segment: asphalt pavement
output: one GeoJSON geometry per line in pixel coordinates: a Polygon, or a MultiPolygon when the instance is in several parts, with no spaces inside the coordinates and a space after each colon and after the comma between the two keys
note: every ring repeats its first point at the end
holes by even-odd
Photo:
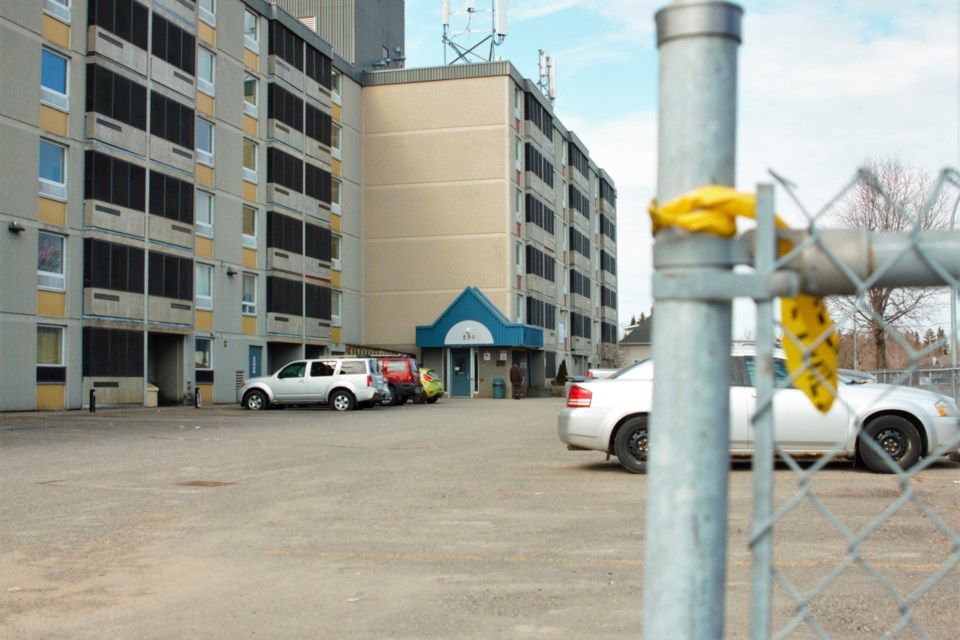
{"type": "MultiPolygon", "coordinates": [[[[0,414],[0,639],[168,638],[553,639],[635,638],[642,635],[646,477],[628,474],[596,452],[568,452],[556,437],[556,417],[563,399],[443,400],[434,405],[408,405],[339,413],[317,407],[254,413],[233,406],[0,414]]],[[[878,638],[902,619],[896,597],[873,578],[876,570],[906,595],[921,587],[932,574],[944,573],[910,610],[930,638],[954,638],[960,625],[960,554],[941,524],[960,531],[960,464],[944,461],[923,472],[911,486],[915,497],[879,524],[876,517],[902,495],[896,478],[871,474],[843,462],[831,464],[810,482],[816,499],[803,498],[777,525],[774,561],[778,572],[802,595],[819,588],[805,609],[831,638],[878,638]],[[861,558],[833,580],[827,577],[848,559],[851,534],[870,531],[858,546],[861,558]],[[841,522],[842,531],[824,515],[824,507],[841,522]]],[[[735,462],[731,471],[726,638],[750,637],[750,550],[752,479],[748,462],[735,462]]],[[[772,596],[775,628],[791,624],[799,609],[780,582],[772,596]]],[[[803,488],[792,471],[780,464],[775,475],[778,506],[803,488]]],[[[816,637],[803,622],[791,638],[816,637]]],[[[921,637],[909,625],[903,637],[921,637]]]]}

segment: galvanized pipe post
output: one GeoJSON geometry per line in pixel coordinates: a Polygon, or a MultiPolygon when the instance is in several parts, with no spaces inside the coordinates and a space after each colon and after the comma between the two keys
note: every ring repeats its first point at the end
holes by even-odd
{"type": "MultiPolygon", "coordinates": [[[[656,318],[654,329],[655,381],[649,457],[644,602],[644,637],[698,640],[723,636],[729,458],[729,356],[732,312],[729,292],[720,291],[709,299],[690,297],[676,281],[715,282],[733,269],[730,240],[668,228],[658,232],[654,249],[656,318]]],[[[735,168],[737,50],[740,43],[742,8],[724,1],[679,0],[656,13],[660,68],[658,198],[662,203],[688,190],[709,184],[734,185],[735,168]]]]}

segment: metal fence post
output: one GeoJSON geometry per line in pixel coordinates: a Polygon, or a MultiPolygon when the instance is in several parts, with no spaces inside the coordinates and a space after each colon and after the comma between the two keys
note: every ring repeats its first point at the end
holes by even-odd
{"type": "MultiPolygon", "coordinates": [[[[670,228],[658,232],[654,249],[656,318],[654,337],[655,382],[649,457],[644,600],[644,637],[688,640],[723,637],[729,457],[729,371],[731,308],[730,295],[717,286],[717,295],[698,299],[685,296],[677,282],[684,280],[698,284],[718,282],[731,271],[730,241],[705,234],[692,234],[670,228]]],[[[742,9],[732,3],[679,0],[656,13],[660,68],[658,199],[664,202],[689,189],[709,184],[734,185],[735,161],[737,51],[740,40],[742,9]]]]}

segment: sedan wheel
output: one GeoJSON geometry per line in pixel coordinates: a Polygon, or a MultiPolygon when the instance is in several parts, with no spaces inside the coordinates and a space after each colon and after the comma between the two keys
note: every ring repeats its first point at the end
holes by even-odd
{"type": "Polygon", "coordinates": [[[891,461],[901,469],[905,470],[911,467],[919,460],[921,453],[922,441],[914,425],[905,419],[897,416],[883,416],[867,424],[863,429],[858,446],[858,451],[865,465],[872,471],[879,473],[893,473],[896,469],[891,466],[891,461]],[[868,440],[872,440],[881,448],[882,454],[869,444],[868,440]]]}
{"type": "Polygon", "coordinates": [[[258,390],[255,390],[248,393],[244,398],[243,406],[248,409],[256,411],[266,409],[268,405],[267,399],[264,393],[258,390]]]}
{"type": "Polygon", "coordinates": [[[633,473],[645,473],[648,455],[648,420],[646,416],[635,416],[626,421],[617,432],[614,442],[614,451],[622,467],[633,473]]]}

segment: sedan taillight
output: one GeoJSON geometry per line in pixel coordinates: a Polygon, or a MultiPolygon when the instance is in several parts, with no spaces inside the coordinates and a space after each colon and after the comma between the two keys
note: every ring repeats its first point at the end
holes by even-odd
{"type": "Polygon", "coordinates": [[[571,388],[567,398],[567,407],[572,408],[588,408],[591,406],[592,398],[592,392],[585,388],[574,385],[571,388]]]}

